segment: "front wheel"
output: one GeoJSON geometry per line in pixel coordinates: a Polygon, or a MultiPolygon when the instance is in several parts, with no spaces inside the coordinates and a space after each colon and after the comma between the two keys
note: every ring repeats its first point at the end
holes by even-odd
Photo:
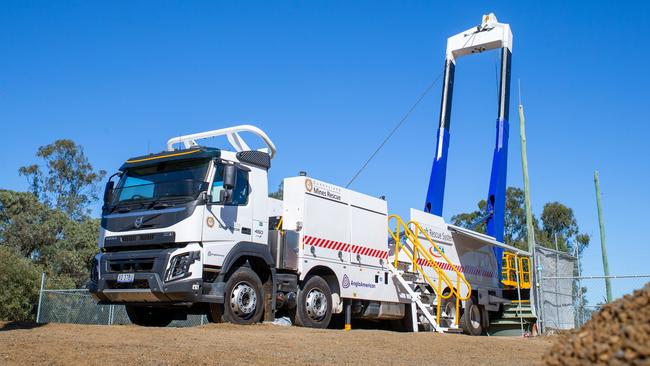
{"type": "Polygon", "coordinates": [[[296,309],[295,323],[300,326],[312,328],[327,328],[332,317],[332,297],[330,288],[326,281],[321,276],[311,276],[304,284],[299,291],[296,309]]]}
{"type": "Polygon", "coordinates": [[[126,311],[130,321],[134,324],[141,326],[154,327],[164,327],[170,324],[173,319],[173,315],[171,311],[161,308],[146,307],[138,306],[126,305],[126,311]]]}
{"type": "MultiPolygon", "coordinates": [[[[254,271],[247,267],[241,267],[234,272],[226,282],[225,291],[225,296],[223,308],[223,319],[234,324],[247,325],[256,323],[260,321],[262,317],[264,309],[263,305],[264,299],[262,288],[262,283],[259,277],[254,271]]],[[[218,318],[218,311],[215,311],[213,318],[218,318]]]]}

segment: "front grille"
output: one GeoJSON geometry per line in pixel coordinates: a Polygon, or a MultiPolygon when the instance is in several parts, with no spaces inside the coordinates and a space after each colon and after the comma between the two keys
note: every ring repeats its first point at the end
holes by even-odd
{"type": "Polygon", "coordinates": [[[129,235],[121,236],[121,241],[124,242],[129,242],[147,240],[151,240],[154,238],[154,234],[150,233],[151,234],[145,234],[129,235]]]}
{"type": "Polygon", "coordinates": [[[115,280],[107,280],[106,282],[107,288],[112,289],[149,289],[149,285],[148,280],[144,279],[136,280],[131,283],[119,283],[115,280]]]}
{"type": "Polygon", "coordinates": [[[117,260],[108,262],[108,266],[109,272],[149,272],[153,270],[154,263],[154,259],[139,259],[137,260],[117,260]]]}

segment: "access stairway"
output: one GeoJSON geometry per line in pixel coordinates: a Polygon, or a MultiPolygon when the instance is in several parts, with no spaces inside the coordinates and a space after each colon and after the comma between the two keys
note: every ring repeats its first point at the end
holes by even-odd
{"type": "Polygon", "coordinates": [[[522,328],[526,332],[531,332],[536,321],[536,317],[531,307],[530,300],[520,300],[522,301],[513,300],[511,303],[503,305],[503,312],[501,316],[502,317],[491,319],[489,329],[489,335],[514,336],[521,335],[522,328]]]}
{"type": "Polygon", "coordinates": [[[464,276],[448,258],[419,223],[412,221],[405,223],[398,215],[390,215],[388,219],[388,230],[395,244],[395,250],[393,263],[388,262],[388,267],[393,277],[403,287],[411,301],[411,308],[406,310],[411,312],[412,330],[417,332],[420,327],[427,330],[443,333],[459,333],[463,331],[458,327],[460,316],[460,304],[471,296],[471,286],[464,276]],[[436,261],[430,253],[428,248],[421,243],[422,236],[443,262],[436,261]],[[432,277],[423,270],[424,266],[431,267],[435,273],[432,277]],[[453,280],[442,268],[440,264],[451,269],[453,280]],[[400,253],[407,257],[409,262],[399,261],[400,253]],[[389,227],[394,219],[396,228],[389,227]]]}

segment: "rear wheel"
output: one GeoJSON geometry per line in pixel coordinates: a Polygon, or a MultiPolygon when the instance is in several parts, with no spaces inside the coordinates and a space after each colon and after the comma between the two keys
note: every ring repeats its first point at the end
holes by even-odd
{"type": "MultiPolygon", "coordinates": [[[[234,272],[226,282],[225,291],[225,296],[223,308],[223,319],[229,322],[237,324],[246,325],[256,323],[261,320],[264,310],[263,304],[264,300],[262,287],[262,283],[259,277],[254,271],[247,267],[241,267],[234,272]]],[[[219,308],[215,307],[215,312],[214,316],[217,317],[219,308]]]]}
{"type": "Polygon", "coordinates": [[[299,292],[296,310],[295,323],[300,326],[312,328],[327,328],[330,322],[332,315],[332,297],[330,288],[326,281],[321,276],[312,276],[304,283],[299,292]]]}
{"type": "Polygon", "coordinates": [[[458,315],[456,309],[456,297],[453,295],[447,299],[442,299],[441,304],[441,318],[439,322],[439,325],[446,328],[455,327],[456,325],[456,320],[458,315]]]}
{"type": "Polygon", "coordinates": [[[151,327],[164,327],[170,324],[173,319],[173,313],[167,309],[127,305],[126,306],[126,311],[129,318],[132,323],[137,325],[151,327]]]}
{"type": "Polygon", "coordinates": [[[460,320],[460,324],[463,330],[467,334],[477,336],[482,334],[483,330],[483,314],[484,312],[481,305],[475,304],[473,299],[470,297],[465,303],[464,312],[460,320]]]}

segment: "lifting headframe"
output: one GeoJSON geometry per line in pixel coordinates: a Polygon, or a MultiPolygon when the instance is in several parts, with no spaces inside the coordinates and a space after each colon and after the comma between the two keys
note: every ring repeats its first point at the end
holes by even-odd
{"type": "MultiPolygon", "coordinates": [[[[482,24],[448,38],[447,47],[437,143],[425,205],[425,211],[442,217],[450,132],[450,121],[456,58],[493,49],[501,49],[501,63],[498,105],[498,116],[496,122],[496,140],[493,158],[491,176],[486,209],[487,234],[502,242],[504,235],[504,223],[506,184],[508,138],[509,125],[508,121],[509,111],[510,73],[512,49],[512,33],[508,24],[498,23],[495,14],[483,15],[482,24]]],[[[500,264],[502,250],[495,248],[495,253],[500,264]]]]}

